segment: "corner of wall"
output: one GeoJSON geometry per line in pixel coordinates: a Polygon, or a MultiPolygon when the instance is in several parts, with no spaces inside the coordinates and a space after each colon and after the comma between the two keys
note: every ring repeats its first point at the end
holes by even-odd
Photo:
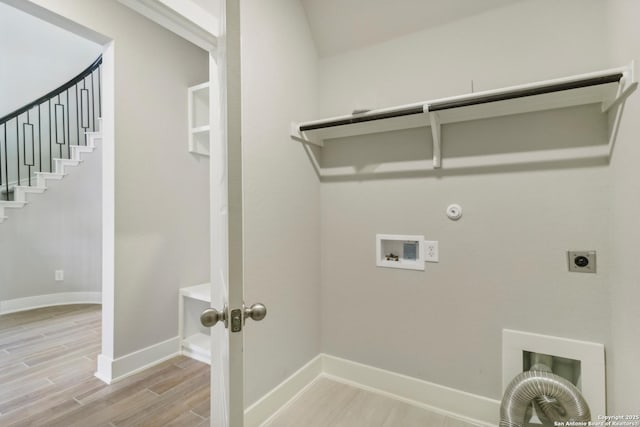
{"type": "MultiPolygon", "coordinates": [[[[610,415],[634,413],[637,409],[637,398],[640,394],[640,372],[637,368],[637,355],[640,351],[640,339],[634,326],[640,324],[640,312],[637,307],[637,302],[640,298],[640,289],[637,284],[640,270],[637,260],[639,253],[637,243],[640,238],[640,230],[637,226],[637,219],[640,215],[640,202],[637,196],[640,191],[640,171],[637,167],[637,160],[640,156],[640,145],[636,144],[640,136],[640,124],[634,118],[640,116],[640,92],[636,90],[626,101],[610,166],[610,195],[612,263],[609,281],[611,317],[611,344],[607,349],[607,372],[608,410],[610,415]]],[[[609,44],[612,64],[617,66],[635,59],[637,80],[640,57],[640,29],[637,24],[637,18],[640,14],[640,3],[632,0],[607,0],[609,44]]]]}

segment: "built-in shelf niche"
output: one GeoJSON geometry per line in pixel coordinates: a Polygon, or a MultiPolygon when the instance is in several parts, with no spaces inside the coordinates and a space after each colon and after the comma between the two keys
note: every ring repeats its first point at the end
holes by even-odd
{"type": "Polygon", "coordinates": [[[202,326],[200,322],[200,316],[203,311],[210,306],[211,287],[209,283],[180,288],[179,293],[179,327],[181,346],[181,354],[206,363],[210,363],[210,329],[202,326]]]}
{"type": "Polygon", "coordinates": [[[402,235],[376,234],[376,266],[381,267],[415,270],[425,270],[424,251],[424,236],[414,235],[402,235]]]}
{"type": "Polygon", "coordinates": [[[209,147],[210,129],[209,103],[210,86],[208,82],[193,86],[188,88],[188,121],[189,125],[188,146],[189,152],[201,155],[208,156],[210,151],[209,147]]]}

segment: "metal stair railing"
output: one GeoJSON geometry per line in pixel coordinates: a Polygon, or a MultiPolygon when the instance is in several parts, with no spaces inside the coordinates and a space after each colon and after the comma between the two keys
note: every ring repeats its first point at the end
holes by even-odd
{"type": "Polygon", "coordinates": [[[4,193],[4,199],[9,200],[13,187],[20,185],[31,186],[36,172],[54,172],[53,159],[58,158],[71,158],[71,145],[87,145],[86,132],[97,131],[97,120],[101,115],[101,75],[102,55],[88,67],[69,81],[32,102],[0,118],[0,192],[4,193]]]}

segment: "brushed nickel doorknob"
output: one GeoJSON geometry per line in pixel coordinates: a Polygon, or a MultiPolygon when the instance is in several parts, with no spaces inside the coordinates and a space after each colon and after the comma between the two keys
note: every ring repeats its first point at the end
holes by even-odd
{"type": "Polygon", "coordinates": [[[267,311],[266,306],[261,303],[256,303],[248,307],[244,307],[244,316],[245,320],[248,317],[255,321],[260,321],[266,317],[267,311]]]}
{"type": "Polygon", "coordinates": [[[203,311],[200,317],[201,324],[206,327],[212,327],[216,325],[220,321],[226,320],[226,310],[221,312],[213,308],[208,308],[203,311]]]}

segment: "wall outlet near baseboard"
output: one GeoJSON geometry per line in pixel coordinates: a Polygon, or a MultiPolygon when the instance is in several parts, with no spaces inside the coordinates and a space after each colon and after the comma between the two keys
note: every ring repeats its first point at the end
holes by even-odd
{"type": "Polygon", "coordinates": [[[55,281],[63,281],[64,279],[64,270],[55,270],[55,277],[54,275],[55,281]]]}

